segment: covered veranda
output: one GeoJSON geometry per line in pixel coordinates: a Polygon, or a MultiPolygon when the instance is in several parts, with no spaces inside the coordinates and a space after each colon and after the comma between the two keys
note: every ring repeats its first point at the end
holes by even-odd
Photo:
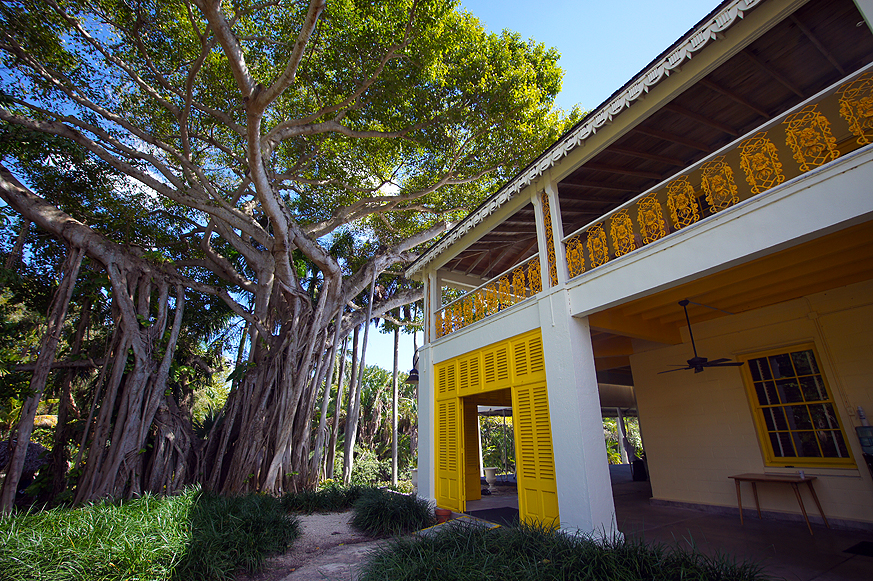
{"type": "MultiPolygon", "coordinates": [[[[804,523],[777,519],[765,511],[763,519],[759,520],[753,508],[744,510],[745,522],[741,526],[738,511],[723,508],[706,511],[675,506],[651,500],[650,482],[633,482],[629,465],[614,465],[610,471],[618,528],[626,536],[683,548],[695,548],[709,555],[727,554],[739,561],[749,560],[761,564],[768,575],[793,581],[866,581],[873,577],[873,557],[844,551],[866,541],[873,548],[873,533],[863,531],[825,527],[817,515],[811,513],[814,534],[810,535],[804,523]]],[[[468,511],[517,506],[517,497],[513,490],[507,489],[468,504],[468,511]]]]}

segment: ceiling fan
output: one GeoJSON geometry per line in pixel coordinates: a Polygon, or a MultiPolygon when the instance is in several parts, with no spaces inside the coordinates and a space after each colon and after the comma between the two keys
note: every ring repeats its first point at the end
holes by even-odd
{"type": "Polygon", "coordinates": [[[696,348],[689,318],[687,310],[687,306],[690,302],[687,298],[678,302],[685,312],[685,317],[688,324],[688,329],[691,340],[694,353],[694,357],[686,361],[688,366],[677,366],[678,368],[660,372],[660,374],[677,371],[694,369],[695,373],[699,373],[708,367],[736,367],[744,365],[744,362],[734,362],[726,358],[722,358],[711,361],[704,357],[699,357],[696,348]]]}

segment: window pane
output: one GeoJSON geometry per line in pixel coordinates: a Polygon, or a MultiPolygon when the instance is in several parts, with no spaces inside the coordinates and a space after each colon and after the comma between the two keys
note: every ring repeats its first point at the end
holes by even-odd
{"type": "Polygon", "coordinates": [[[833,433],[836,445],[839,452],[839,457],[844,458],[849,458],[849,453],[846,446],[843,435],[841,431],[834,431],[833,433]]]}
{"type": "Polygon", "coordinates": [[[789,430],[788,423],[786,419],[784,411],[782,407],[775,407],[773,408],[768,408],[771,412],[771,416],[774,421],[775,425],[775,429],[780,430],[789,430]]]}
{"type": "Polygon", "coordinates": [[[808,407],[811,415],[814,426],[819,429],[838,429],[839,427],[832,404],[823,404],[819,405],[812,405],[808,407]]]}
{"type": "Polygon", "coordinates": [[[753,381],[757,382],[762,380],[763,378],[761,370],[762,359],[751,359],[748,363],[750,371],[752,375],[753,381]]]}
{"type": "Polygon", "coordinates": [[[794,457],[796,456],[791,439],[790,434],[783,432],[781,433],[770,433],[770,437],[772,448],[776,457],[794,457]]]}
{"type": "Polygon", "coordinates": [[[769,357],[768,359],[770,363],[774,377],[778,379],[784,377],[792,377],[795,375],[789,354],[785,353],[769,357]]]}
{"type": "Polygon", "coordinates": [[[766,408],[762,410],[763,412],[765,423],[768,431],[777,431],[775,420],[774,412],[778,411],[781,416],[782,412],[780,408],[766,408]]]}
{"type": "Polygon", "coordinates": [[[799,380],[804,397],[807,402],[828,400],[828,396],[825,387],[820,375],[811,375],[813,376],[802,377],[799,380]]]}
{"type": "Polygon", "coordinates": [[[786,409],[789,424],[793,430],[804,429],[811,429],[813,426],[806,406],[802,405],[796,406],[787,406],[786,409]]]}
{"type": "Polygon", "coordinates": [[[799,456],[806,457],[821,457],[821,453],[816,440],[814,431],[804,431],[802,432],[793,432],[794,442],[799,456]]]}
{"type": "Polygon", "coordinates": [[[819,372],[812,350],[807,350],[805,351],[791,353],[791,358],[794,363],[795,368],[798,375],[818,374],[819,372]]]}
{"type": "MultiPolygon", "coordinates": [[[[757,382],[754,384],[758,399],[760,405],[764,406],[769,405],[775,405],[780,403],[778,398],[772,399],[768,393],[763,382],[757,382]]],[[[775,397],[775,392],[773,394],[775,397]]]]}
{"type": "Polygon", "coordinates": [[[777,386],[782,402],[785,403],[795,403],[803,401],[803,397],[798,383],[796,379],[786,379],[775,382],[777,386]]]}
{"type": "Polygon", "coordinates": [[[835,457],[839,457],[837,446],[834,437],[834,432],[821,430],[816,432],[822,452],[823,456],[828,458],[835,457]]]}
{"type": "Polygon", "coordinates": [[[775,383],[772,381],[768,381],[764,383],[764,384],[768,400],[772,404],[776,404],[780,403],[779,396],[776,387],[775,383]]]}

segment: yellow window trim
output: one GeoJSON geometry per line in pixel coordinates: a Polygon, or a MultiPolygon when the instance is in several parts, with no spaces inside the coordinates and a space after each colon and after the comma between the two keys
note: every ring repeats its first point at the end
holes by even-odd
{"type": "Polygon", "coordinates": [[[840,417],[839,409],[828,381],[822,359],[813,343],[801,343],[763,351],[743,354],[737,359],[748,363],[741,368],[748,400],[765,466],[770,467],[826,468],[857,468],[850,443],[840,417]],[[833,407],[837,423],[850,457],[843,458],[804,457],[800,456],[790,457],[776,456],[772,449],[763,411],[764,407],[784,407],[782,406],[763,406],[759,403],[749,363],[750,360],[805,350],[812,350],[823,383],[828,396],[828,400],[821,400],[822,403],[830,403],[833,407]]]}

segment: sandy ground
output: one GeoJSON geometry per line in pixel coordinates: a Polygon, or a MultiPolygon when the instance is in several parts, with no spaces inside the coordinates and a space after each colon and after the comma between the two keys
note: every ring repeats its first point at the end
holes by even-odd
{"type": "Polygon", "coordinates": [[[331,580],[354,581],[356,574],[357,566],[365,560],[367,554],[382,542],[365,535],[352,528],[349,523],[354,513],[348,512],[305,515],[300,515],[301,535],[293,544],[289,552],[269,558],[261,572],[254,575],[241,574],[236,581],[322,581],[331,580]]]}

